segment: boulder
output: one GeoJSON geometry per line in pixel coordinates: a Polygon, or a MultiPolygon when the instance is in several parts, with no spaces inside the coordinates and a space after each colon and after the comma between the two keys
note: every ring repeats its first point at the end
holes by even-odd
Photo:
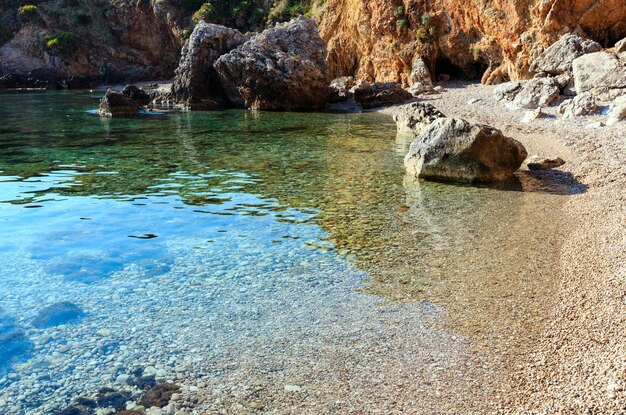
{"type": "Polygon", "coordinates": [[[327,80],[326,43],[320,38],[316,23],[311,19],[301,17],[290,22],[278,25],[261,33],[217,60],[214,67],[217,72],[221,85],[230,103],[235,106],[269,110],[307,110],[323,108],[329,99],[330,91],[327,80]]]}
{"type": "Polygon", "coordinates": [[[585,54],[596,52],[602,50],[602,46],[598,43],[592,40],[582,38],[572,34],[567,34],[562,37],[543,52],[530,66],[530,71],[535,73],[540,72],[545,72],[552,75],[558,75],[571,71],[573,60],[585,54]]]}
{"type": "Polygon", "coordinates": [[[559,82],[554,78],[535,78],[521,83],[521,88],[511,103],[511,106],[517,108],[522,108],[533,109],[550,105],[559,97],[560,93],[559,82]]]}
{"type": "Polygon", "coordinates": [[[541,108],[537,108],[532,110],[527,110],[524,114],[524,115],[520,121],[523,123],[528,123],[536,119],[543,118],[547,117],[546,116],[546,115],[542,110],[541,108]]]}
{"type": "Polygon", "coordinates": [[[626,38],[624,38],[616,43],[615,46],[615,53],[619,53],[626,52],[626,38]]]}
{"type": "Polygon", "coordinates": [[[397,125],[398,132],[402,134],[411,134],[417,136],[434,121],[439,118],[446,116],[432,105],[427,103],[415,102],[401,107],[393,114],[393,118],[397,125]]]}
{"type": "Polygon", "coordinates": [[[520,166],[527,156],[526,150],[522,144],[515,140],[504,136],[500,130],[485,125],[473,124],[461,119],[451,118],[439,118],[429,125],[412,143],[404,161],[408,173],[417,177],[446,181],[469,182],[487,182],[503,180],[512,175],[520,166]]]}
{"type": "Polygon", "coordinates": [[[578,94],[598,88],[617,89],[626,89],[626,63],[621,61],[616,54],[604,51],[585,55],[574,60],[572,65],[576,92],[578,94]]]}
{"type": "Polygon", "coordinates": [[[150,103],[151,99],[147,93],[141,89],[130,84],[121,91],[114,91],[110,89],[104,95],[100,102],[99,115],[106,117],[120,117],[137,115],[140,109],[144,106],[150,103]]]}
{"type": "Polygon", "coordinates": [[[200,21],[195,27],[191,35],[186,41],[182,50],[179,65],[175,73],[175,78],[172,87],[172,99],[177,103],[182,104],[189,108],[198,108],[211,109],[225,106],[226,100],[216,72],[213,66],[219,57],[239,46],[246,41],[246,37],[237,30],[200,21]]]}
{"type": "Polygon", "coordinates": [[[350,99],[351,95],[352,95],[351,90],[355,85],[354,77],[348,76],[346,77],[341,77],[333,80],[330,84],[331,94],[329,101],[332,103],[337,103],[344,102],[350,99]]]}
{"type": "Polygon", "coordinates": [[[549,158],[543,157],[536,155],[532,155],[527,158],[522,164],[532,171],[546,170],[550,169],[557,168],[565,164],[564,160],[558,157],[554,158],[549,158]]]}
{"type": "Polygon", "coordinates": [[[595,98],[591,92],[585,92],[574,97],[573,99],[565,101],[559,106],[558,111],[562,116],[564,118],[569,118],[574,116],[591,115],[598,113],[599,109],[595,98]]]}
{"type": "Polygon", "coordinates": [[[388,106],[398,104],[413,98],[412,94],[405,90],[397,82],[390,82],[386,83],[381,83],[365,84],[358,86],[354,89],[354,100],[365,109],[371,108],[388,106]]]}
{"type": "Polygon", "coordinates": [[[421,83],[423,85],[427,85],[432,86],[433,83],[430,71],[426,63],[422,57],[418,56],[414,60],[412,64],[412,69],[409,78],[409,82],[412,86],[417,83],[421,83]]]}

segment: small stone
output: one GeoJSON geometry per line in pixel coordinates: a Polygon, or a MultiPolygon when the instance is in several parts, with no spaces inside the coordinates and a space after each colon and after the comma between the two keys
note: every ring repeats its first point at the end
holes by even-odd
{"type": "Polygon", "coordinates": [[[301,389],[301,387],[296,385],[289,385],[289,384],[284,386],[285,391],[293,393],[295,392],[299,392],[301,389]]]}
{"type": "Polygon", "coordinates": [[[257,400],[258,401],[253,401],[250,405],[251,408],[258,410],[262,410],[264,407],[263,403],[257,400]]]}

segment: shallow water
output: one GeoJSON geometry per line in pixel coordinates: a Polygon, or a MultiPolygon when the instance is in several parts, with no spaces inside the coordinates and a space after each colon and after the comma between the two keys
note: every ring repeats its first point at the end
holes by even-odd
{"type": "MultiPolygon", "coordinates": [[[[60,92],[0,94],[0,413],[56,413],[82,397],[95,398],[102,386],[129,392],[128,402],[140,399],[145,389],[127,383],[141,373],[181,385],[183,397],[170,408],[186,412],[245,413],[259,407],[274,413],[351,413],[367,407],[393,414],[430,409],[447,413],[446,399],[453,403],[456,387],[476,397],[490,394],[489,386],[476,381],[479,376],[498,376],[489,354],[477,355],[474,349],[499,338],[515,338],[523,328],[516,322],[541,320],[536,291],[546,288],[550,264],[558,255],[558,241],[545,236],[562,226],[557,210],[567,195],[581,189],[554,176],[522,177],[496,188],[417,182],[404,177],[402,159],[406,143],[395,139],[395,126],[383,115],[292,114],[231,111],[158,114],[129,119],[102,119],[85,112],[98,105],[93,92],[60,92]],[[43,308],[61,302],[72,302],[85,314],[44,328],[33,323],[43,308]]],[[[501,343],[508,348],[516,339],[501,343]]]]}

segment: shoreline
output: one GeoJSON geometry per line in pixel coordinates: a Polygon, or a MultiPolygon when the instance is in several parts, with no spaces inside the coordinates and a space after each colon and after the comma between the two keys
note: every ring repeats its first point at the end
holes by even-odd
{"type": "MultiPolygon", "coordinates": [[[[609,127],[589,128],[589,124],[606,120],[606,115],[585,116],[561,120],[556,111],[557,106],[541,109],[547,116],[525,123],[521,121],[525,110],[514,111],[495,101],[492,94],[493,87],[461,82],[446,85],[446,91],[439,95],[429,96],[422,101],[431,103],[448,116],[491,125],[523,143],[531,154],[564,158],[567,162],[559,171],[571,173],[571,179],[583,184],[585,191],[568,196],[562,207],[562,212],[570,226],[562,230],[554,286],[545,295],[549,305],[534,342],[522,353],[516,354],[509,376],[512,387],[508,395],[501,397],[496,414],[577,413],[592,411],[607,413],[622,410],[626,404],[626,340],[623,335],[626,330],[626,305],[624,301],[624,287],[626,283],[626,165],[626,123],[619,123],[609,127]]],[[[528,237],[546,238],[545,229],[537,229],[537,234],[528,237]]],[[[378,111],[389,115],[395,110],[392,106],[378,111]]]]}

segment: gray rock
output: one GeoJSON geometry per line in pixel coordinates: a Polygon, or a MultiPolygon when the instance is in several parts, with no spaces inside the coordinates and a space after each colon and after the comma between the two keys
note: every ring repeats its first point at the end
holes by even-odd
{"type": "Polygon", "coordinates": [[[530,72],[545,72],[552,75],[556,75],[571,71],[573,60],[585,54],[596,52],[602,50],[602,46],[597,42],[571,34],[568,34],[562,37],[548,48],[530,65],[530,72]]]}
{"type": "Polygon", "coordinates": [[[512,102],[515,98],[522,88],[522,83],[518,81],[510,81],[512,82],[503,83],[497,86],[494,90],[494,96],[497,101],[508,102],[512,102]]]}
{"type": "Polygon", "coordinates": [[[408,92],[414,96],[423,95],[427,95],[438,94],[439,92],[431,85],[427,85],[420,82],[416,82],[407,89],[408,92]]]}
{"type": "Polygon", "coordinates": [[[616,43],[615,46],[615,53],[617,53],[626,52],[626,38],[624,38],[616,43]]]}
{"type": "Polygon", "coordinates": [[[404,161],[408,174],[423,178],[448,181],[467,182],[488,182],[502,180],[512,175],[520,166],[527,156],[527,152],[522,144],[515,140],[504,136],[500,130],[485,125],[473,124],[461,119],[449,118],[439,118],[427,127],[412,143],[404,161]]]}
{"type": "Polygon", "coordinates": [[[533,109],[550,105],[559,97],[560,93],[559,84],[555,78],[536,78],[522,83],[521,89],[516,95],[511,104],[515,108],[524,108],[533,109]]]}
{"type": "Polygon", "coordinates": [[[625,119],[626,119],[626,97],[619,97],[614,103],[611,108],[609,112],[609,117],[606,125],[612,125],[617,123],[625,119]]]}
{"type": "Polygon", "coordinates": [[[524,115],[521,120],[521,122],[526,123],[528,123],[536,119],[543,118],[547,115],[543,112],[541,108],[537,108],[535,109],[526,111],[524,115]]]}
{"type": "Polygon", "coordinates": [[[217,74],[213,67],[218,58],[244,43],[247,39],[239,31],[221,26],[200,21],[196,26],[184,45],[172,88],[172,97],[175,102],[183,104],[190,108],[215,108],[223,106],[226,102],[217,74]]]}
{"type": "Polygon", "coordinates": [[[422,57],[416,56],[412,64],[412,69],[409,77],[409,81],[412,86],[416,83],[420,83],[424,85],[428,85],[432,86],[433,83],[430,71],[426,63],[422,57]]]}
{"type": "Polygon", "coordinates": [[[574,60],[572,65],[576,91],[578,94],[598,88],[619,89],[626,89],[626,63],[620,61],[617,55],[609,52],[603,51],[582,56],[574,60]]]}
{"type": "Polygon", "coordinates": [[[439,118],[446,116],[432,105],[427,103],[416,102],[398,108],[398,110],[393,114],[393,118],[397,125],[398,132],[402,134],[411,134],[417,136],[434,121],[439,118]]]}
{"type": "Polygon", "coordinates": [[[599,109],[595,98],[591,92],[585,92],[578,95],[572,99],[565,101],[559,106],[558,111],[562,116],[564,118],[569,118],[574,116],[591,115],[598,113],[599,109]]]}
{"type": "Polygon", "coordinates": [[[311,19],[301,17],[287,23],[278,25],[261,33],[217,60],[214,66],[218,74],[223,89],[230,103],[238,107],[273,110],[306,110],[323,108],[329,99],[330,91],[327,80],[327,67],[326,60],[327,50],[325,41],[320,38],[316,23],[311,19]]]}
{"type": "Polygon", "coordinates": [[[396,82],[364,84],[354,89],[354,100],[365,109],[371,108],[388,106],[398,104],[413,98],[412,94],[405,90],[396,82]]]}
{"type": "Polygon", "coordinates": [[[558,157],[554,158],[549,158],[543,157],[536,155],[532,155],[527,158],[522,164],[529,170],[533,171],[546,170],[550,169],[557,168],[565,164],[564,160],[558,157]]]}

